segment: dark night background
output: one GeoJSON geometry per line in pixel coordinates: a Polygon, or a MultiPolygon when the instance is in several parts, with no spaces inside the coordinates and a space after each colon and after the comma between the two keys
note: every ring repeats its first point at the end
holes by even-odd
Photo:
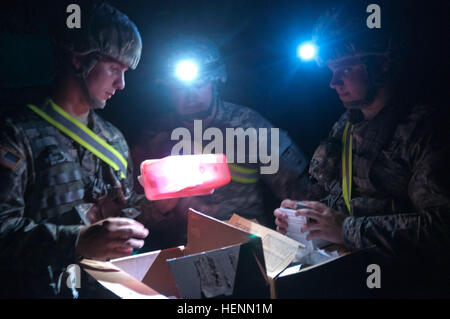
{"type": "MultiPolygon", "coordinates": [[[[124,134],[131,146],[146,125],[168,110],[160,91],[152,80],[156,74],[160,44],[167,36],[180,31],[200,34],[209,37],[218,45],[227,67],[228,81],[219,88],[224,100],[248,106],[258,111],[276,127],[286,130],[310,158],[321,140],[326,137],[332,125],[344,111],[336,93],[329,86],[331,72],[325,68],[320,68],[313,62],[301,62],[296,56],[296,45],[310,38],[312,28],[318,17],[331,7],[344,4],[342,0],[109,0],[110,4],[125,13],[137,25],[143,40],[142,56],[138,68],[125,74],[126,90],[119,91],[99,114],[119,128],[124,134]]],[[[28,103],[38,103],[50,93],[54,59],[51,38],[55,30],[66,27],[66,6],[71,3],[79,4],[83,15],[83,5],[93,2],[84,0],[14,0],[0,2],[0,116],[7,109],[21,110],[28,103]]],[[[449,31],[450,1],[422,0],[369,0],[360,1],[354,0],[349,3],[364,10],[371,2],[380,5],[382,28],[391,29],[394,43],[398,47],[397,60],[402,77],[396,92],[406,99],[435,105],[448,112],[449,91],[449,31]]],[[[267,210],[271,214],[278,203],[271,202],[267,210]]]]}
{"type": "MultiPolygon", "coordinates": [[[[327,135],[333,123],[344,110],[334,91],[329,88],[330,72],[325,68],[320,68],[313,62],[303,63],[296,56],[296,45],[310,37],[312,26],[319,15],[332,6],[342,5],[342,1],[272,0],[201,0],[131,1],[117,0],[108,2],[128,15],[139,28],[143,41],[141,62],[135,71],[128,71],[126,75],[126,88],[114,97],[100,114],[121,129],[131,144],[140,131],[150,120],[167,111],[167,106],[163,103],[158,89],[152,83],[152,78],[155,74],[159,43],[166,36],[179,31],[195,32],[210,37],[219,47],[227,66],[228,80],[221,88],[221,94],[224,100],[246,105],[257,110],[277,127],[287,130],[296,142],[311,156],[318,143],[327,135]]],[[[53,31],[60,26],[64,26],[68,14],[65,9],[70,2],[80,4],[82,16],[84,1],[16,1],[0,4],[0,104],[3,110],[7,108],[20,108],[26,103],[34,102],[48,94],[52,79],[53,52],[50,39],[53,31]]],[[[382,27],[390,28],[396,44],[401,50],[399,56],[403,67],[405,98],[413,97],[446,108],[448,103],[448,16],[450,7],[448,1],[388,1],[372,0],[349,2],[365,11],[367,4],[376,3],[381,7],[382,27]]]]}

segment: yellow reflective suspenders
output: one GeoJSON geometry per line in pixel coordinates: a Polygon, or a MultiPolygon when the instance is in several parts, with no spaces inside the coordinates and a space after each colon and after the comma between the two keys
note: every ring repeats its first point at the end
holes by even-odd
{"type": "Polygon", "coordinates": [[[231,180],[240,183],[246,184],[257,183],[259,179],[259,172],[257,168],[248,168],[240,166],[236,164],[233,164],[229,163],[228,165],[230,170],[231,180]]]}
{"type": "Polygon", "coordinates": [[[342,166],[342,188],[344,200],[350,215],[353,216],[352,209],[350,203],[351,198],[352,178],[352,135],[354,126],[347,122],[345,126],[344,132],[342,138],[342,146],[343,144],[342,153],[342,160],[341,158],[342,166]]]}
{"type": "Polygon", "coordinates": [[[102,139],[96,135],[93,131],[66,112],[53,102],[52,100],[48,99],[46,103],[50,105],[50,111],[46,112],[32,104],[26,105],[32,110],[48,122],[67,135],[75,141],[90,151],[100,159],[112,167],[116,171],[120,171],[120,178],[125,178],[127,173],[127,162],[118,151],[102,139]]]}

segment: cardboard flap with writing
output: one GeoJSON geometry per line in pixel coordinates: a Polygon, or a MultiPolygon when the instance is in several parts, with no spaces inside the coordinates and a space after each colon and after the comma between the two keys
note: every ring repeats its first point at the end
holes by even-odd
{"type": "Polygon", "coordinates": [[[254,236],[244,243],[190,255],[184,257],[167,260],[170,266],[181,294],[185,298],[249,298],[267,298],[269,295],[269,284],[264,264],[264,258],[261,240],[259,237],[254,236]]]}
{"type": "Polygon", "coordinates": [[[193,299],[199,299],[203,297],[209,298],[221,296],[230,296],[233,292],[235,281],[236,269],[238,264],[240,245],[235,245],[227,247],[173,259],[167,260],[174,276],[177,285],[183,298],[193,299]]]}

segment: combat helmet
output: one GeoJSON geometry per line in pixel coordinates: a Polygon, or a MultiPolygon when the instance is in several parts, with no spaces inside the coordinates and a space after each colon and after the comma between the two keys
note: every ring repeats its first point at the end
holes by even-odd
{"type": "Polygon", "coordinates": [[[380,56],[388,56],[391,52],[391,37],[386,33],[385,28],[368,28],[366,21],[366,10],[360,6],[351,6],[347,5],[330,9],[318,19],[312,33],[313,42],[317,44],[320,48],[316,58],[317,63],[322,66],[329,60],[335,60],[343,57],[380,56]]]}
{"type": "Polygon", "coordinates": [[[80,28],[75,28],[71,29],[66,27],[60,28],[61,32],[56,34],[54,40],[57,49],[60,53],[58,56],[61,65],[73,65],[67,60],[68,53],[74,53],[82,56],[83,64],[75,72],[81,80],[84,90],[90,99],[92,104],[98,107],[103,107],[104,103],[91,96],[86,86],[86,78],[101,57],[109,57],[127,66],[132,69],[136,68],[140,59],[142,47],[142,42],[140,34],[136,26],[125,14],[105,3],[91,5],[88,10],[82,7],[82,24],[80,28]]]}
{"type": "Polygon", "coordinates": [[[187,61],[192,61],[198,67],[198,72],[194,82],[197,83],[204,83],[211,82],[216,83],[220,82],[224,83],[227,78],[226,68],[221,56],[217,47],[212,41],[200,36],[178,36],[173,38],[164,46],[163,53],[163,57],[161,60],[157,80],[161,83],[171,83],[181,80],[177,77],[176,70],[180,62],[187,61]]]}
{"type": "Polygon", "coordinates": [[[58,45],[71,52],[86,56],[93,53],[96,53],[110,57],[126,65],[131,69],[135,69],[140,59],[142,46],[142,39],[136,26],[125,14],[105,3],[94,5],[88,14],[87,20],[83,20],[81,28],[66,29],[64,33],[59,36],[56,41],[58,45]]]}

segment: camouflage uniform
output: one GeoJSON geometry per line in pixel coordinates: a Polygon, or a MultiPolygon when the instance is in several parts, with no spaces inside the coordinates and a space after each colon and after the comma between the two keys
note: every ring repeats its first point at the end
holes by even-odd
{"type": "MultiPolygon", "coordinates": [[[[141,215],[148,220],[141,221],[146,224],[156,224],[161,222],[160,218],[165,219],[166,226],[156,225],[152,228],[154,232],[160,227],[167,227],[167,232],[174,233],[173,228],[179,228],[179,232],[186,232],[185,219],[187,210],[190,207],[222,220],[229,219],[234,212],[248,219],[256,219],[263,224],[269,225],[273,221],[272,217],[265,216],[263,185],[267,185],[272,193],[281,199],[300,193],[304,180],[307,176],[305,168],[307,164],[305,156],[284,131],[279,130],[279,171],[275,174],[259,174],[259,167],[266,165],[259,162],[253,164],[249,162],[249,153],[248,142],[246,146],[245,163],[237,163],[236,159],[230,167],[230,172],[233,180],[228,184],[215,190],[213,195],[183,198],[179,201],[174,211],[164,216],[150,213],[141,215]],[[243,181],[238,177],[251,171],[252,178],[243,181]],[[170,226],[167,219],[171,219],[170,226]]],[[[245,130],[251,127],[256,129],[267,128],[269,136],[272,125],[258,113],[246,107],[218,100],[217,110],[209,124],[203,124],[203,131],[209,127],[215,127],[221,129],[224,139],[223,152],[226,153],[225,136],[226,128],[241,128],[245,130]]],[[[186,126],[174,117],[160,123],[159,127],[143,134],[141,141],[132,149],[134,164],[138,167],[143,160],[155,158],[160,158],[170,155],[172,148],[178,141],[171,141],[171,135],[173,128],[186,126]]],[[[203,147],[209,142],[205,141],[203,147]]],[[[193,137],[192,129],[189,128],[193,137]]],[[[235,148],[235,158],[237,153],[235,148]]],[[[140,188],[136,184],[136,189],[140,188]]]]}
{"type": "MultiPolygon", "coordinates": [[[[15,168],[0,166],[1,185],[0,198],[0,264],[2,276],[6,276],[2,282],[2,295],[25,297],[50,297],[55,295],[50,285],[55,281],[66,266],[77,261],[75,248],[81,226],[81,220],[78,213],[84,210],[86,204],[114,202],[119,191],[128,199],[128,206],[140,199],[132,194],[132,164],[129,160],[129,152],[127,144],[120,131],[91,111],[88,118],[90,129],[122,154],[128,162],[128,170],[126,179],[120,181],[116,173],[105,163],[26,107],[22,112],[8,117],[2,122],[1,131],[0,148],[21,159],[15,168]]],[[[117,204],[117,212],[110,213],[118,216],[123,205],[117,204]]],[[[40,108],[45,111],[48,105],[44,105],[40,108]]]]}
{"type": "MultiPolygon", "coordinates": [[[[450,242],[450,177],[446,168],[450,159],[449,126],[439,112],[432,108],[418,105],[409,110],[397,103],[388,103],[376,117],[369,121],[365,120],[355,121],[353,134],[353,186],[351,202],[353,214],[345,219],[343,227],[343,234],[346,246],[352,249],[366,248],[374,245],[387,255],[400,255],[413,251],[417,254],[432,249],[436,252],[448,251],[450,242]]],[[[348,110],[334,125],[328,138],[316,150],[310,164],[310,175],[315,182],[322,187],[322,195],[316,194],[304,199],[317,199],[338,210],[349,214],[342,195],[341,184],[342,179],[341,168],[342,134],[347,121],[354,121],[348,110]]]]}
{"type": "MultiPolygon", "coordinates": [[[[410,95],[402,90],[409,86],[399,67],[404,53],[400,52],[398,42],[389,26],[380,28],[368,28],[366,24],[366,3],[347,2],[329,10],[318,19],[313,31],[312,40],[320,46],[316,59],[319,65],[335,64],[338,71],[332,69],[333,78],[330,84],[338,93],[347,91],[344,75],[336,74],[356,61],[364,66],[367,77],[359,83],[367,88],[365,95],[356,100],[344,102],[349,108],[334,125],[327,139],[320,144],[312,158],[309,171],[312,182],[309,192],[300,198],[306,200],[317,200],[347,215],[343,223],[342,232],[345,245],[351,249],[367,249],[374,258],[364,257],[367,265],[375,263],[381,266],[383,287],[379,290],[383,296],[404,296],[424,297],[450,295],[448,268],[450,261],[448,252],[450,248],[450,177],[446,167],[450,159],[449,126],[448,117],[437,109],[407,101],[410,95]],[[360,108],[374,103],[381,89],[387,89],[391,98],[374,118],[365,121],[360,108]],[[352,141],[352,175],[342,164],[343,153],[348,145],[343,137],[348,123],[353,124],[352,141]],[[347,172],[344,180],[351,177],[351,188],[347,185],[346,191],[351,191],[351,203],[346,203],[343,192],[343,170],[347,172]]],[[[348,78],[351,87],[359,78],[348,78]]]]}

